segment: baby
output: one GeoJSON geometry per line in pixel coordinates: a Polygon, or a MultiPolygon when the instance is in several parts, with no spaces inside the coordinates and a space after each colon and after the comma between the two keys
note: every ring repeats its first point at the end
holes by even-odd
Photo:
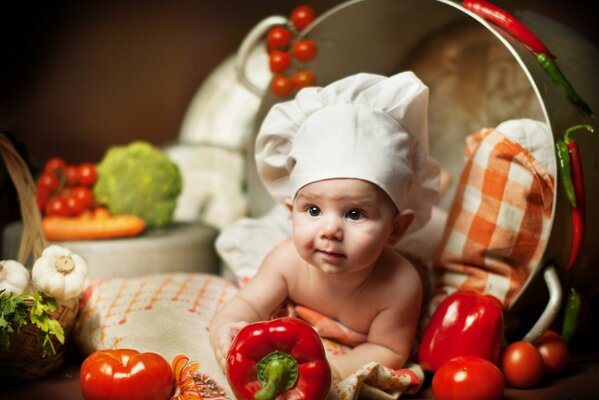
{"type": "Polygon", "coordinates": [[[374,361],[390,368],[401,368],[410,355],[418,324],[423,296],[422,284],[415,267],[393,247],[404,234],[413,232],[427,222],[438,194],[439,166],[427,153],[427,118],[428,90],[412,72],[404,72],[391,77],[368,74],[353,75],[322,88],[308,88],[299,92],[295,100],[275,105],[264,119],[256,143],[256,159],[259,174],[267,190],[291,211],[292,237],[277,245],[265,258],[257,274],[211,321],[210,338],[216,356],[223,368],[227,352],[237,332],[246,324],[267,319],[283,304],[289,301],[328,316],[363,337],[363,341],[348,352],[329,359],[335,382],[348,376],[367,363],[374,361]]]}

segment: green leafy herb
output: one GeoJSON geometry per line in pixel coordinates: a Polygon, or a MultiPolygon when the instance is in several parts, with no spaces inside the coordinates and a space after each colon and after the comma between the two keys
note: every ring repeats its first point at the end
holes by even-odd
{"type": "Polygon", "coordinates": [[[63,329],[58,321],[50,317],[50,313],[59,309],[55,299],[42,293],[34,293],[29,296],[34,301],[30,311],[30,320],[34,325],[38,327],[40,331],[38,339],[42,345],[44,357],[50,354],[57,354],[50,336],[54,336],[61,344],[64,344],[65,338],[63,329]]]}
{"type": "Polygon", "coordinates": [[[13,332],[20,332],[21,328],[26,324],[27,314],[26,306],[22,297],[17,295],[0,290],[0,347],[7,348],[10,344],[10,337],[13,332]]]}

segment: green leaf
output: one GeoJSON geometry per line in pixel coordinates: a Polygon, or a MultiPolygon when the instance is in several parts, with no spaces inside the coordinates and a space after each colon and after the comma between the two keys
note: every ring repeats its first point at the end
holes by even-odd
{"type": "Polygon", "coordinates": [[[10,337],[13,332],[20,331],[21,327],[26,324],[27,311],[26,306],[22,297],[17,295],[0,290],[0,346],[7,348],[10,344],[10,337]]]}

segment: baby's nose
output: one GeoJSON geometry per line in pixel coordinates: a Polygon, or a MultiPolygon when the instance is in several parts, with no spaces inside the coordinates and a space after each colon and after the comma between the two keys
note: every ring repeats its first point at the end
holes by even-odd
{"type": "Polygon", "coordinates": [[[342,240],[343,238],[343,232],[342,225],[338,218],[329,217],[331,218],[326,218],[323,222],[321,229],[321,237],[329,239],[342,240]]]}

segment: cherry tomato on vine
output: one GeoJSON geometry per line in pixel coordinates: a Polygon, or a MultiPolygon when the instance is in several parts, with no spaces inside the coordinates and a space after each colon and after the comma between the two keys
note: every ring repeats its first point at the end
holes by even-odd
{"type": "Polygon", "coordinates": [[[91,163],[81,163],[77,168],[77,181],[81,184],[87,186],[91,186],[95,183],[97,176],[95,165],[91,163]]]}
{"type": "Polygon", "coordinates": [[[165,400],[171,397],[174,387],[174,376],[169,364],[160,354],[149,352],[143,353],[129,349],[116,349],[112,350],[97,350],[85,359],[80,369],[80,386],[83,397],[87,400],[165,400]]]}
{"type": "Polygon", "coordinates": [[[553,377],[559,375],[564,369],[568,363],[569,353],[568,345],[560,335],[553,331],[549,330],[544,333],[542,337],[535,342],[535,344],[540,354],[543,361],[545,372],[549,377],[553,377]]]}
{"type": "Polygon", "coordinates": [[[474,356],[460,356],[452,359],[442,364],[433,377],[432,384],[432,389],[435,400],[486,400],[497,399],[502,398],[505,384],[503,376],[498,368],[491,362],[482,358],[474,356]]]}
{"type": "Polygon", "coordinates": [[[69,214],[68,205],[67,207],[66,199],[61,197],[53,197],[48,200],[45,207],[45,211],[47,215],[56,216],[68,216],[69,214]]]}
{"type": "Polygon", "coordinates": [[[48,160],[45,165],[44,170],[45,171],[49,171],[55,173],[57,173],[57,171],[63,171],[66,165],[65,161],[61,158],[57,157],[53,157],[48,160]]]}
{"type": "Polygon", "coordinates": [[[275,76],[272,81],[271,85],[271,89],[276,96],[283,97],[289,96],[293,90],[293,83],[290,77],[283,76],[275,76]]]}
{"type": "Polygon", "coordinates": [[[38,189],[44,190],[48,193],[50,193],[57,189],[60,183],[59,179],[55,173],[51,171],[45,171],[39,178],[37,184],[38,189]]]}
{"type": "Polygon", "coordinates": [[[274,49],[279,49],[279,50],[287,48],[291,42],[292,38],[292,34],[287,28],[281,27],[275,27],[270,29],[267,35],[267,44],[269,48],[274,49]]]}
{"type": "Polygon", "coordinates": [[[510,343],[502,352],[500,358],[499,365],[508,386],[519,388],[529,388],[534,386],[540,382],[544,374],[544,365],[543,360],[537,348],[532,343],[521,341],[510,343]]]}
{"type": "Polygon", "coordinates": [[[65,198],[66,206],[68,214],[69,215],[73,216],[77,216],[83,213],[87,208],[85,204],[79,199],[72,195],[65,198]]]}
{"type": "Polygon", "coordinates": [[[64,175],[66,179],[66,185],[70,187],[76,186],[78,182],[77,177],[77,169],[76,167],[71,165],[67,165],[64,169],[64,175]]]}
{"type": "Polygon", "coordinates": [[[313,8],[309,6],[305,5],[301,5],[292,10],[291,17],[291,21],[292,23],[298,31],[302,30],[312,22],[315,18],[316,14],[313,8]]]}
{"type": "Polygon", "coordinates": [[[72,196],[81,202],[84,206],[86,208],[92,205],[93,201],[93,194],[92,192],[88,187],[84,186],[78,186],[73,189],[73,191],[72,196]]]}
{"type": "Polygon", "coordinates": [[[288,52],[276,50],[269,53],[269,66],[271,71],[275,73],[282,73],[286,71],[291,65],[291,57],[288,52]]]}
{"type": "Polygon", "coordinates": [[[36,202],[39,208],[42,213],[44,211],[49,197],[49,193],[46,190],[38,188],[36,191],[36,202]]]}
{"type": "Polygon", "coordinates": [[[317,46],[314,41],[307,39],[298,40],[294,45],[292,49],[294,57],[301,62],[308,62],[312,61],[315,57],[317,52],[317,46]]]}
{"type": "Polygon", "coordinates": [[[293,82],[294,88],[298,90],[305,87],[313,86],[316,84],[316,80],[315,76],[311,71],[307,70],[300,70],[295,73],[292,78],[293,82]]]}

